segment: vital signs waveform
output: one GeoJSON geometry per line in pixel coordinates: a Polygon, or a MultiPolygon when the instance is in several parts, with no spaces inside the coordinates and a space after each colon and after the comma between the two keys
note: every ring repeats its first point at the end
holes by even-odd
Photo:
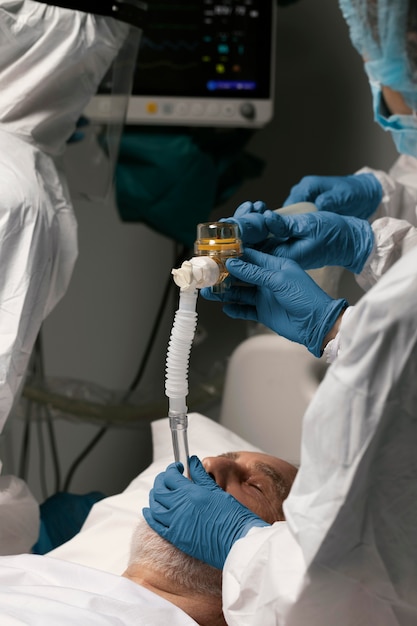
{"type": "Polygon", "coordinates": [[[157,52],[162,52],[166,50],[175,51],[179,51],[184,50],[188,52],[195,52],[199,45],[199,41],[188,41],[181,39],[175,41],[167,40],[156,42],[146,37],[142,37],[141,48],[147,48],[157,52]]]}

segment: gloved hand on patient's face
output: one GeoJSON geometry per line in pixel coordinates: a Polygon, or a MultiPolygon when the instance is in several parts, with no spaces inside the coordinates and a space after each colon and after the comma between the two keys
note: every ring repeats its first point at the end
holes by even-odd
{"type": "Polygon", "coordinates": [[[247,285],[231,285],[222,293],[213,293],[210,288],[201,289],[201,295],[207,299],[224,302],[223,311],[231,317],[259,322],[290,340],[304,345],[316,358],[321,356],[326,336],[333,328],[339,316],[348,305],[345,299],[333,299],[319,287],[311,277],[294,261],[273,256],[253,249],[247,248],[242,258],[231,258],[226,261],[226,266],[232,277],[247,285]]]}
{"type": "Polygon", "coordinates": [[[292,187],[289,195],[282,206],[286,206],[301,202],[313,202],[319,211],[327,211],[347,216],[353,216],[363,219],[368,219],[378,207],[382,199],[383,191],[381,184],[372,173],[365,173],[347,176],[305,176],[299,183],[292,187]]]}
{"type": "Polygon", "coordinates": [[[252,245],[264,252],[280,257],[293,259],[304,269],[313,269],[326,266],[341,266],[355,273],[360,273],[373,248],[374,238],[372,228],[367,221],[354,217],[347,217],[323,211],[289,215],[282,215],[269,210],[263,202],[246,202],[239,206],[231,220],[238,224],[242,241],[246,245],[252,245]]]}
{"type": "Polygon", "coordinates": [[[143,514],[149,526],[161,536],[185,553],[221,570],[234,541],[246,535],[253,526],[269,526],[266,522],[236,500],[233,496],[222,490],[206,471],[197,456],[191,456],[189,462],[191,481],[182,475],[183,467],[181,463],[173,463],[162,473],[157,476],[150,494],[150,507],[143,509],[143,514]]]}

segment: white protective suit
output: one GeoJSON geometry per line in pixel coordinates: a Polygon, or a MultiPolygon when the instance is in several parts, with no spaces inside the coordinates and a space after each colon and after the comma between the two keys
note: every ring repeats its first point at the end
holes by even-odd
{"type": "Polygon", "coordinates": [[[379,207],[371,219],[375,240],[374,250],[367,261],[361,274],[355,276],[358,283],[366,291],[378,281],[388,268],[417,243],[417,159],[411,156],[401,155],[394,164],[388,173],[363,167],[358,173],[373,173],[381,184],[383,189],[383,197],[379,207]]]}
{"type": "MultiPolygon", "coordinates": [[[[411,156],[401,155],[388,173],[368,168],[364,168],[357,173],[371,173],[379,179],[383,189],[382,201],[371,219],[372,227],[375,239],[373,249],[367,260],[361,273],[355,276],[356,281],[365,291],[369,290],[392,265],[403,255],[417,245],[417,159],[411,156]]],[[[328,343],[324,351],[327,363],[332,363],[344,347],[342,343],[342,336],[339,332],[335,338],[328,343]]],[[[350,306],[345,313],[342,320],[342,327],[346,322],[351,312],[350,306]]]]}
{"type": "Polygon", "coordinates": [[[417,421],[417,158],[401,155],[388,173],[364,167],[359,173],[373,173],[383,186],[383,199],[371,220],[375,238],[374,248],[356,282],[368,293],[344,316],[340,334],[326,347],[328,360],[333,361],[303,420],[301,467],[289,497],[284,505],[287,522],[251,531],[234,545],[225,563],[223,574],[223,607],[228,626],[305,626],[416,626],[417,618],[417,454],[415,449],[417,421]]]}
{"type": "Polygon", "coordinates": [[[344,349],[329,369],[304,417],[300,469],[290,494],[284,505],[287,522],[251,531],[234,545],[225,563],[223,591],[225,616],[229,626],[282,625],[337,626],[414,626],[417,622],[417,319],[417,247],[414,247],[387,271],[373,288],[369,290],[352,310],[341,330],[344,349]],[[288,538],[281,527],[287,525],[288,538]]]}
{"type": "MultiPolygon", "coordinates": [[[[65,180],[58,168],[56,159],[64,150],[66,142],[74,131],[76,122],[110,65],[127,33],[127,26],[110,18],[97,17],[28,0],[0,0],[0,326],[0,433],[3,428],[22,383],[35,340],[44,319],[66,291],[77,255],[77,226],[65,180]]],[[[14,477],[0,476],[0,555],[30,550],[37,538],[39,527],[38,505],[23,482],[14,477]]]]}

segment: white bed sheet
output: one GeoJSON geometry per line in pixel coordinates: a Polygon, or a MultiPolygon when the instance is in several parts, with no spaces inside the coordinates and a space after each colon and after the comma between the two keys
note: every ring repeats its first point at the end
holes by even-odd
{"type": "MultiPolygon", "coordinates": [[[[120,575],[126,568],[129,556],[131,536],[139,518],[143,507],[148,505],[148,496],[156,475],[174,461],[168,417],[152,422],[153,458],[152,464],[132,481],[122,493],[104,499],[94,505],[81,530],[75,537],[47,554],[51,557],[95,568],[120,575]]],[[[239,450],[262,451],[216,422],[198,413],[190,413],[189,418],[188,438],[190,454],[195,454],[201,458],[217,455],[227,451],[239,450]]]]}

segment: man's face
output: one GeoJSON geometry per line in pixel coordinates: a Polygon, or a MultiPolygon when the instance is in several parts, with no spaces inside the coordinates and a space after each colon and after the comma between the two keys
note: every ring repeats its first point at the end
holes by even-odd
{"type": "Polygon", "coordinates": [[[281,504],[287,497],[297,472],[295,467],[283,460],[267,454],[241,451],[243,452],[230,452],[214,457],[205,457],[202,462],[205,469],[222,489],[232,495],[241,503],[268,523],[285,520],[281,504]]]}
{"type": "MultiPolygon", "coordinates": [[[[298,469],[281,459],[263,453],[245,452],[229,452],[215,457],[206,457],[202,462],[206,470],[222,489],[234,496],[237,500],[268,523],[284,520],[282,504],[288,494],[298,469]]],[[[131,559],[134,568],[148,568],[158,573],[166,580],[173,581],[177,585],[191,593],[201,593],[221,597],[221,571],[214,568],[183,553],[152,530],[142,517],[133,536],[131,559]]]]}

